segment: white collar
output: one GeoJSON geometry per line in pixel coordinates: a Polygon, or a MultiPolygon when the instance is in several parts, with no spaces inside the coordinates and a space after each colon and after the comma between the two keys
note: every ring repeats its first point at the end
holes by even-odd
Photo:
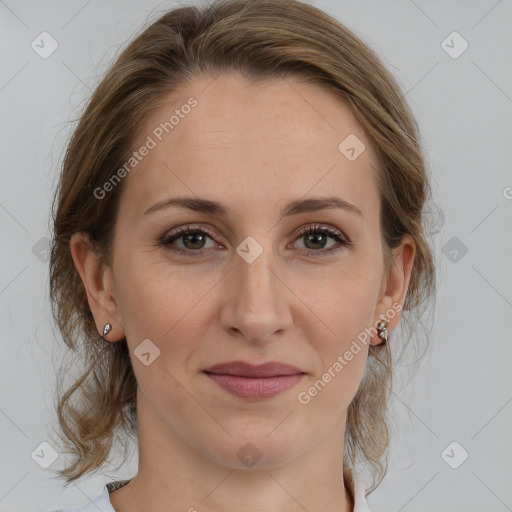
{"type": "MultiPolygon", "coordinates": [[[[370,512],[365,493],[366,492],[365,483],[354,468],[345,468],[344,475],[347,487],[349,488],[354,498],[354,507],[352,512],[370,512]]],[[[104,486],[103,493],[95,500],[95,504],[99,506],[102,512],[115,512],[109,498],[110,493],[126,484],[130,480],[120,480],[118,481],[110,482],[104,486]]]]}
{"type": "Polygon", "coordinates": [[[354,499],[354,505],[353,512],[370,512],[368,504],[366,500],[366,491],[365,484],[361,477],[358,473],[354,468],[344,468],[344,477],[347,486],[350,490],[354,499]]]}

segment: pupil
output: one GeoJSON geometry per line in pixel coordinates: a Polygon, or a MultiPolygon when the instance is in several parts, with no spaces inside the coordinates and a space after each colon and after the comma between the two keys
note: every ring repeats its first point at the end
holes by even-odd
{"type": "Polygon", "coordinates": [[[199,244],[200,244],[203,238],[203,235],[195,233],[194,234],[190,234],[185,236],[185,240],[192,240],[192,243],[193,247],[191,248],[200,248],[202,247],[197,247],[194,245],[196,240],[199,239],[199,244]]]}
{"type": "Polygon", "coordinates": [[[307,240],[309,241],[313,241],[313,245],[314,243],[315,238],[320,240],[320,242],[318,242],[319,246],[320,247],[313,247],[316,248],[323,248],[322,245],[322,239],[325,235],[321,233],[319,234],[314,234],[307,235],[307,240]]]}

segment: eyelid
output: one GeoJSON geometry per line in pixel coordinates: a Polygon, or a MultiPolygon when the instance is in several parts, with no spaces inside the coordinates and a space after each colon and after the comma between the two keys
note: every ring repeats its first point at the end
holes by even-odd
{"type": "Polygon", "coordinates": [[[307,233],[317,231],[321,232],[325,232],[331,236],[337,236],[342,239],[348,245],[353,245],[351,241],[347,235],[341,230],[337,228],[330,226],[317,223],[310,223],[304,225],[300,227],[297,233],[299,237],[307,233]]]}
{"type": "Polygon", "coordinates": [[[167,240],[175,237],[179,238],[179,237],[183,236],[189,232],[202,231],[209,235],[213,239],[217,234],[214,230],[205,225],[197,224],[186,224],[186,225],[175,228],[165,233],[162,239],[167,240]]]}
{"type": "MultiPolygon", "coordinates": [[[[346,234],[339,229],[334,227],[317,223],[309,223],[302,226],[296,230],[296,234],[292,242],[295,242],[307,234],[318,232],[329,236],[337,241],[338,247],[330,249],[318,249],[320,250],[306,249],[302,251],[308,254],[313,254],[324,255],[342,248],[354,245],[346,234]]],[[[211,238],[216,243],[215,237],[217,236],[216,230],[211,229],[208,225],[198,224],[186,224],[186,225],[175,228],[165,233],[159,245],[167,246],[173,241],[178,239],[184,236],[190,232],[203,232],[211,238]]],[[[179,248],[173,249],[166,247],[167,249],[178,253],[200,255],[207,249],[192,250],[179,248]]]]}
{"type": "MultiPolygon", "coordinates": [[[[343,238],[347,243],[351,243],[349,237],[342,231],[336,228],[316,223],[307,223],[296,230],[296,236],[302,235],[307,232],[314,230],[326,230],[343,238]]],[[[172,229],[164,234],[163,238],[170,238],[174,235],[178,234],[182,234],[192,230],[203,231],[209,235],[214,236],[218,236],[215,230],[210,229],[208,225],[198,224],[184,224],[186,225],[172,229]]]]}

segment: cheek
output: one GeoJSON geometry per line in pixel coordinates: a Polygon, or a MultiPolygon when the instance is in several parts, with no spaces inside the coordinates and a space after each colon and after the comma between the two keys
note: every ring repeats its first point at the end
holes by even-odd
{"type": "Polygon", "coordinates": [[[321,331],[325,334],[308,337],[318,360],[315,373],[300,387],[297,399],[308,418],[322,418],[330,422],[338,421],[346,412],[360,385],[367,360],[369,338],[363,339],[364,329],[371,325],[373,312],[372,303],[373,297],[369,290],[364,294],[360,290],[352,295],[345,295],[342,288],[331,292],[331,301],[324,299],[324,308],[322,318],[329,328],[321,331]]]}
{"type": "Polygon", "coordinates": [[[119,299],[123,321],[129,333],[133,336],[153,337],[163,340],[175,329],[180,327],[182,323],[189,321],[196,313],[196,307],[202,298],[215,284],[214,276],[204,273],[201,279],[191,278],[191,270],[172,264],[163,257],[152,257],[143,253],[133,258],[124,260],[119,272],[117,279],[121,285],[119,291],[119,299]]]}
{"type": "Polygon", "coordinates": [[[328,337],[316,338],[315,351],[319,354],[322,366],[317,377],[323,382],[330,391],[325,394],[324,399],[328,402],[334,401],[333,406],[343,404],[348,405],[357,390],[366,362],[369,338],[364,334],[364,330],[370,326],[373,310],[366,301],[359,302],[355,300],[343,302],[339,300],[336,307],[331,310],[329,321],[332,330],[335,334],[328,337]]]}
{"type": "Polygon", "coordinates": [[[315,294],[310,294],[307,305],[311,311],[301,327],[320,360],[316,377],[321,379],[320,388],[325,384],[324,396],[322,400],[339,406],[348,399],[347,405],[356,392],[363,374],[367,356],[369,337],[367,332],[374,322],[375,307],[378,295],[379,284],[377,272],[367,272],[362,265],[360,270],[353,267],[338,271],[335,281],[325,282],[315,294]]]}
{"type": "Polygon", "coordinates": [[[149,384],[148,379],[159,381],[159,376],[145,371],[143,365],[137,361],[138,348],[144,340],[149,339],[159,350],[154,349],[158,355],[155,364],[165,376],[165,371],[179,379],[189,370],[192,356],[198,345],[198,340],[208,339],[207,329],[211,322],[214,311],[211,307],[212,290],[220,277],[212,273],[204,272],[200,278],[191,277],[191,269],[180,269],[166,261],[162,263],[140,256],[137,261],[126,260],[126,264],[119,272],[118,278],[121,285],[119,291],[122,320],[131,354],[133,355],[136,376],[149,384]]]}
{"type": "Polygon", "coordinates": [[[315,280],[308,279],[306,283],[297,281],[295,289],[309,310],[307,314],[308,321],[303,326],[306,330],[315,323],[317,327],[316,335],[313,331],[307,333],[311,340],[322,340],[322,346],[321,353],[343,350],[346,344],[372,323],[378,298],[380,282],[378,272],[369,270],[365,263],[355,265],[348,265],[334,270],[327,275],[323,276],[316,280],[316,286],[313,286],[315,280]],[[316,316],[317,322],[312,321],[316,316]]]}
{"type": "Polygon", "coordinates": [[[174,268],[157,265],[142,265],[136,268],[126,265],[122,290],[122,315],[136,379],[142,391],[158,411],[172,410],[177,417],[186,417],[190,398],[180,383],[184,382],[191,357],[198,340],[206,336],[201,330],[206,322],[201,320],[206,314],[201,298],[207,291],[208,282],[194,282],[194,286],[174,268]],[[146,365],[140,357],[143,340],[148,348],[150,364],[146,365]]]}

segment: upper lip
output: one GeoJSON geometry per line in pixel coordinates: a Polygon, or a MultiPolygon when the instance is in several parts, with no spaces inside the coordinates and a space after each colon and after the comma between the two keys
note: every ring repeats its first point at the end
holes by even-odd
{"type": "Polygon", "coordinates": [[[205,372],[219,374],[224,374],[236,376],[251,377],[269,377],[287,375],[292,375],[305,373],[301,370],[294,366],[278,362],[270,362],[259,365],[254,365],[241,361],[236,361],[232,362],[229,362],[217,364],[204,370],[205,372]]]}

